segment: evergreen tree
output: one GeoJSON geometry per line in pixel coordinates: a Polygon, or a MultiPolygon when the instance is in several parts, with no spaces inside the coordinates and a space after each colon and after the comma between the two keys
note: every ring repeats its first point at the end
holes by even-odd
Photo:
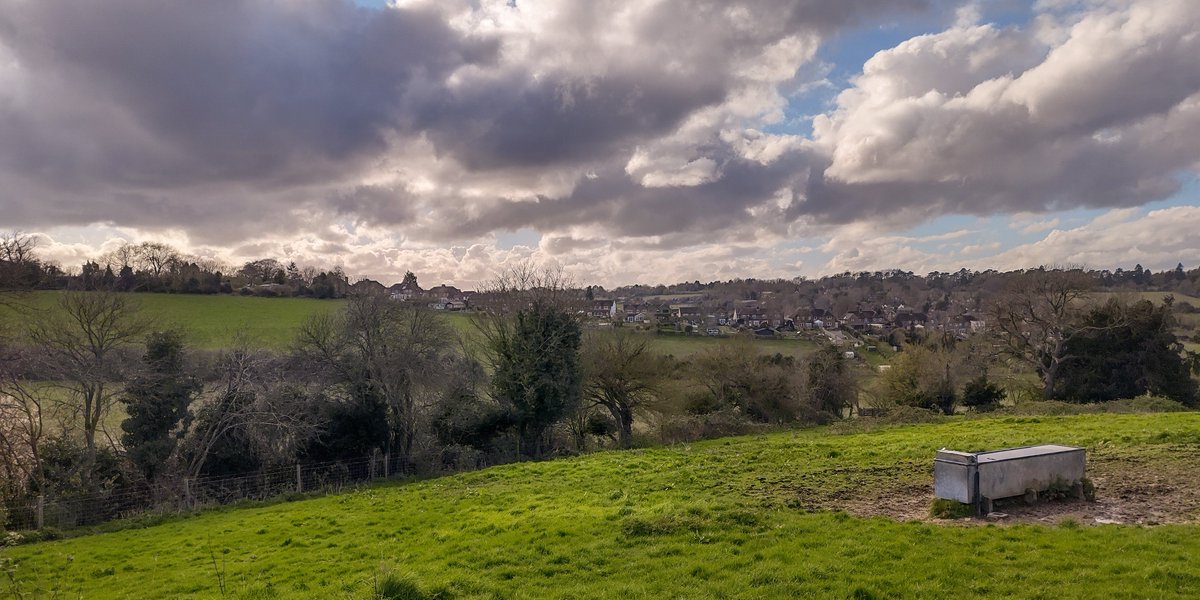
{"type": "Polygon", "coordinates": [[[511,412],[521,443],[520,451],[528,457],[541,457],[545,432],[578,404],[581,393],[582,375],[580,365],[581,328],[573,315],[563,308],[547,303],[539,302],[517,313],[511,334],[504,337],[499,348],[495,348],[500,359],[493,380],[494,394],[511,412]]]}
{"type": "Polygon", "coordinates": [[[1091,310],[1077,326],[1083,333],[1068,342],[1067,353],[1073,358],[1066,363],[1053,391],[1056,398],[1074,402],[1099,402],[1136,396],[1145,393],[1159,394],[1188,405],[1196,404],[1196,384],[1190,377],[1188,366],[1180,355],[1177,339],[1173,333],[1174,320],[1168,303],[1156,306],[1147,300],[1141,300],[1127,306],[1112,298],[1106,303],[1091,310]]]}
{"type": "Polygon", "coordinates": [[[154,332],[148,336],[145,353],[143,357],[144,371],[131,379],[127,384],[121,401],[125,404],[128,416],[122,423],[122,443],[131,461],[147,479],[153,479],[161,474],[177,443],[172,433],[186,416],[188,407],[200,389],[200,383],[185,371],[183,360],[183,344],[181,335],[177,331],[154,332]]]}

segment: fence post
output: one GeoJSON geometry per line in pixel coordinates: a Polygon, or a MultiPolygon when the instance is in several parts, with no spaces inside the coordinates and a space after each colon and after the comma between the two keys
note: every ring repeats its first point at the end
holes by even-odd
{"type": "Polygon", "coordinates": [[[183,479],[184,505],[185,510],[191,510],[193,507],[194,502],[193,502],[190,483],[191,479],[185,476],[183,479]]]}
{"type": "Polygon", "coordinates": [[[296,465],[296,489],[297,493],[302,493],[303,489],[303,486],[301,470],[301,466],[298,462],[296,465]]]}
{"type": "Polygon", "coordinates": [[[36,529],[41,530],[44,526],[44,512],[45,498],[44,494],[40,494],[37,496],[36,509],[36,529]]]}
{"type": "Polygon", "coordinates": [[[390,475],[389,471],[390,467],[390,452],[384,453],[384,462],[383,477],[386,479],[390,475]]]}

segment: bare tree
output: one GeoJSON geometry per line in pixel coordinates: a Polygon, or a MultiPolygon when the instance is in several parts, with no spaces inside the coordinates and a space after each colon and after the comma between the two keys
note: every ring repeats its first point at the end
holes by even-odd
{"type": "MultiPolygon", "coordinates": [[[[34,286],[40,277],[40,264],[36,257],[35,251],[37,244],[37,238],[19,231],[0,234],[0,292],[8,292],[28,290],[34,286]]],[[[0,296],[0,303],[12,302],[11,300],[0,296]]]]}
{"type": "Polygon", "coordinates": [[[37,238],[20,231],[13,231],[0,234],[0,261],[21,264],[35,260],[35,249],[37,245],[37,238]]]}
{"type": "Polygon", "coordinates": [[[0,497],[10,497],[24,493],[26,485],[31,484],[40,490],[46,489],[42,467],[42,444],[47,434],[47,419],[53,417],[54,404],[46,393],[46,388],[24,378],[22,371],[25,365],[24,357],[17,354],[15,348],[0,349],[0,497]]]}
{"type": "Polygon", "coordinates": [[[152,323],[140,315],[138,305],[128,296],[105,292],[70,292],[61,294],[55,309],[31,314],[25,333],[33,348],[38,370],[59,382],[69,393],[66,401],[80,412],[85,448],[83,470],[85,483],[90,482],[90,471],[96,457],[97,435],[121,391],[118,384],[129,361],[128,350],[151,328],[152,323]]]}
{"type": "Polygon", "coordinates": [[[240,338],[232,349],[224,351],[217,360],[218,378],[202,393],[202,400],[193,404],[192,412],[185,421],[184,443],[177,447],[173,460],[179,463],[183,476],[195,477],[203,473],[215,447],[235,434],[248,442],[256,457],[268,463],[290,460],[318,431],[319,425],[306,404],[306,399],[292,382],[293,378],[266,353],[249,348],[240,338]]]}
{"type": "Polygon", "coordinates": [[[583,355],[586,378],[584,386],[584,397],[589,402],[608,411],[618,428],[618,440],[621,447],[628,448],[632,443],[632,427],[636,412],[656,395],[662,367],[651,353],[643,336],[619,331],[615,332],[602,332],[588,337],[584,346],[583,355]]]}
{"type": "Polygon", "coordinates": [[[303,327],[298,337],[297,352],[305,361],[316,366],[352,401],[382,400],[386,406],[390,435],[383,450],[394,452],[403,463],[411,458],[424,409],[431,405],[441,384],[455,338],[442,318],[426,308],[395,302],[382,292],[354,295],[342,313],[316,316],[303,327]]]}
{"type": "Polygon", "coordinates": [[[161,276],[169,267],[180,259],[179,252],[169,245],[158,242],[142,242],[137,248],[139,258],[144,267],[156,277],[161,276]]]}
{"type": "Polygon", "coordinates": [[[102,256],[99,260],[99,262],[116,270],[126,267],[137,269],[142,266],[139,262],[139,253],[137,244],[125,243],[102,256]]]}
{"type": "Polygon", "coordinates": [[[1044,398],[1050,398],[1062,365],[1075,358],[1068,353],[1068,343],[1075,337],[1085,333],[1090,329],[1079,326],[1079,317],[1087,307],[1092,280],[1086,273],[1078,269],[1064,270],[1043,268],[1022,273],[1013,278],[991,307],[989,324],[1002,346],[1001,350],[1004,354],[1029,366],[1040,377],[1044,398]]]}

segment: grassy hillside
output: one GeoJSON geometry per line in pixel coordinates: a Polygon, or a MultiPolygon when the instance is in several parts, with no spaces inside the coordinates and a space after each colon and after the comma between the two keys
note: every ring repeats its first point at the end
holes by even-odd
{"type": "Polygon", "coordinates": [[[1195,598],[1200,591],[1200,525],[1091,525],[1093,514],[1120,521],[1148,515],[1162,521],[1195,521],[1200,467],[1200,413],[981,419],[840,435],[821,429],[512,465],[459,475],[265,507],[216,512],[153,527],[8,549],[12,573],[24,589],[61,590],[63,596],[94,598],[220,598],[222,581],[230,598],[366,598],[380,572],[402,573],[431,596],[466,598],[788,598],[795,597],[914,598],[960,597],[1081,598],[1195,598]],[[1086,445],[1099,502],[1056,506],[1021,523],[979,524],[909,521],[859,515],[920,516],[930,504],[931,458],[936,448],[980,449],[1048,442],[1086,445]],[[1137,510],[1139,500],[1154,508],[1137,510]]]}
{"type": "MultiPolygon", "coordinates": [[[[314,314],[337,309],[345,303],[340,300],[318,300],[298,298],[265,298],[242,296],[216,296],[153,294],[131,294],[141,305],[144,311],[165,325],[182,327],[193,347],[208,349],[229,347],[240,333],[253,346],[277,350],[286,349],[293,340],[297,329],[314,314]]],[[[656,352],[684,357],[728,339],[697,336],[658,336],[647,334],[656,352]]],[[[755,347],[764,354],[780,353],[799,357],[813,348],[811,343],[793,340],[755,340],[755,347]]],[[[446,312],[445,317],[454,330],[470,339],[476,336],[468,314],[446,312]]],[[[58,292],[37,292],[23,297],[27,303],[37,308],[54,307],[58,292]]],[[[12,314],[10,310],[0,304],[0,317],[12,314]]]]}
{"type": "MultiPolygon", "coordinates": [[[[242,296],[215,296],[156,294],[131,294],[141,306],[144,312],[166,326],[178,326],[186,331],[190,343],[196,347],[210,349],[228,347],[240,333],[251,345],[271,349],[284,349],[291,343],[298,327],[314,314],[335,309],[344,301],[319,300],[299,298],[265,298],[242,296]]],[[[25,296],[22,300],[37,308],[49,308],[54,306],[59,292],[38,292],[25,296]]]]}

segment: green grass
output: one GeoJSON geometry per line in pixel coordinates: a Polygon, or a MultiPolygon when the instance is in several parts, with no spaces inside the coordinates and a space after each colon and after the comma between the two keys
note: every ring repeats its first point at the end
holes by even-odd
{"type": "MultiPolygon", "coordinates": [[[[231,346],[240,333],[250,345],[275,350],[285,350],[293,341],[297,330],[311,315],[338,309],[345,301],[292,298],[267,298],[222,295],[212,296],[138,293],[132,295],[141,305],[144,312],[166,326],[177,326],[183,329],[192,346],[203,349],[219,349],[231,346]]],[[[730,339],[699,336],[659,336],[648,333],[638,333],[649,337],[651,347],[657,352],[682,358],[730,339]]],[[[798,357],[810,351],[814,346],[810,341],[773,340],[753,340],[756,348],[763,354],[779,353],[798,357]]],[[[452,329],[472,343],[478,337],[467,313],[444,313],[452,329]]],[[[32,307],[43,309],[53,307],[59,292],[36,292],[22,297],[32,307]]],[[[11,310],[0,304],[0,317],[12,316],[11,310]]]]}
{"type": "MultiPolygon", "coordinates": [[[[164,326],[178,326],[184,330],[189,341],[195,348],[216,349],[229,347],[240,334],[252,346],[278,350],[286,349],[292,342],[298,328],[313,315],[338,308],[344,301],[319,300],[299,298],[268,298],[222,295],[206,296],[138,293],[132,295],[141,306],[145,314],[155,319],[164,326]]],[[[25,296],[24,300],[33,307],[42,309],[54,307],[59,292],[37,292],[25,296]]],[[[0,307],[0,317],[6,309],[0,307]]]]}
{"type": "Polygon", "coordinates": [[[1086,446],[1091,461],[1103,466],[1125,459],[1140,469],[1155,469],[1194,454],[1200,439],[1200,413],[1177,413],[962,420],[838,435],[819,429],[504,466],[458,475],[264,507],[214,512],[157,526],[6,549],[14,576],[26,589],[61,590],[63,596],[94,598],[214,598],[222,578],[234,598],[366,598],[381,573],[395,574],[424,593],[463,598],[975,598],[1195,598],[1200,590],[1200,527],[1193,525],[1134,526],[1114,525],[959,525],[858,517],[826,509],[877,493],[886,498],[914,488],[927,499],[933,452],[940,447],[978,449],[1051,442],[1086,446]]]}
{"type": "MultiPolygon", "coordinates": [[[[673,355],[677,358],[685,358],[694,354],[730,341],[742,338],[726,337],[657,335],[650,333],[641,333],[650,339],[649,347],[654,351],[666,355],[673,355]]],[[[760,354],[767,355],[779,354],[799,358],[811,352],[816,347],[815,343],[800,340],[778,339],[749,339],[749,341],[760,354]]]]}

